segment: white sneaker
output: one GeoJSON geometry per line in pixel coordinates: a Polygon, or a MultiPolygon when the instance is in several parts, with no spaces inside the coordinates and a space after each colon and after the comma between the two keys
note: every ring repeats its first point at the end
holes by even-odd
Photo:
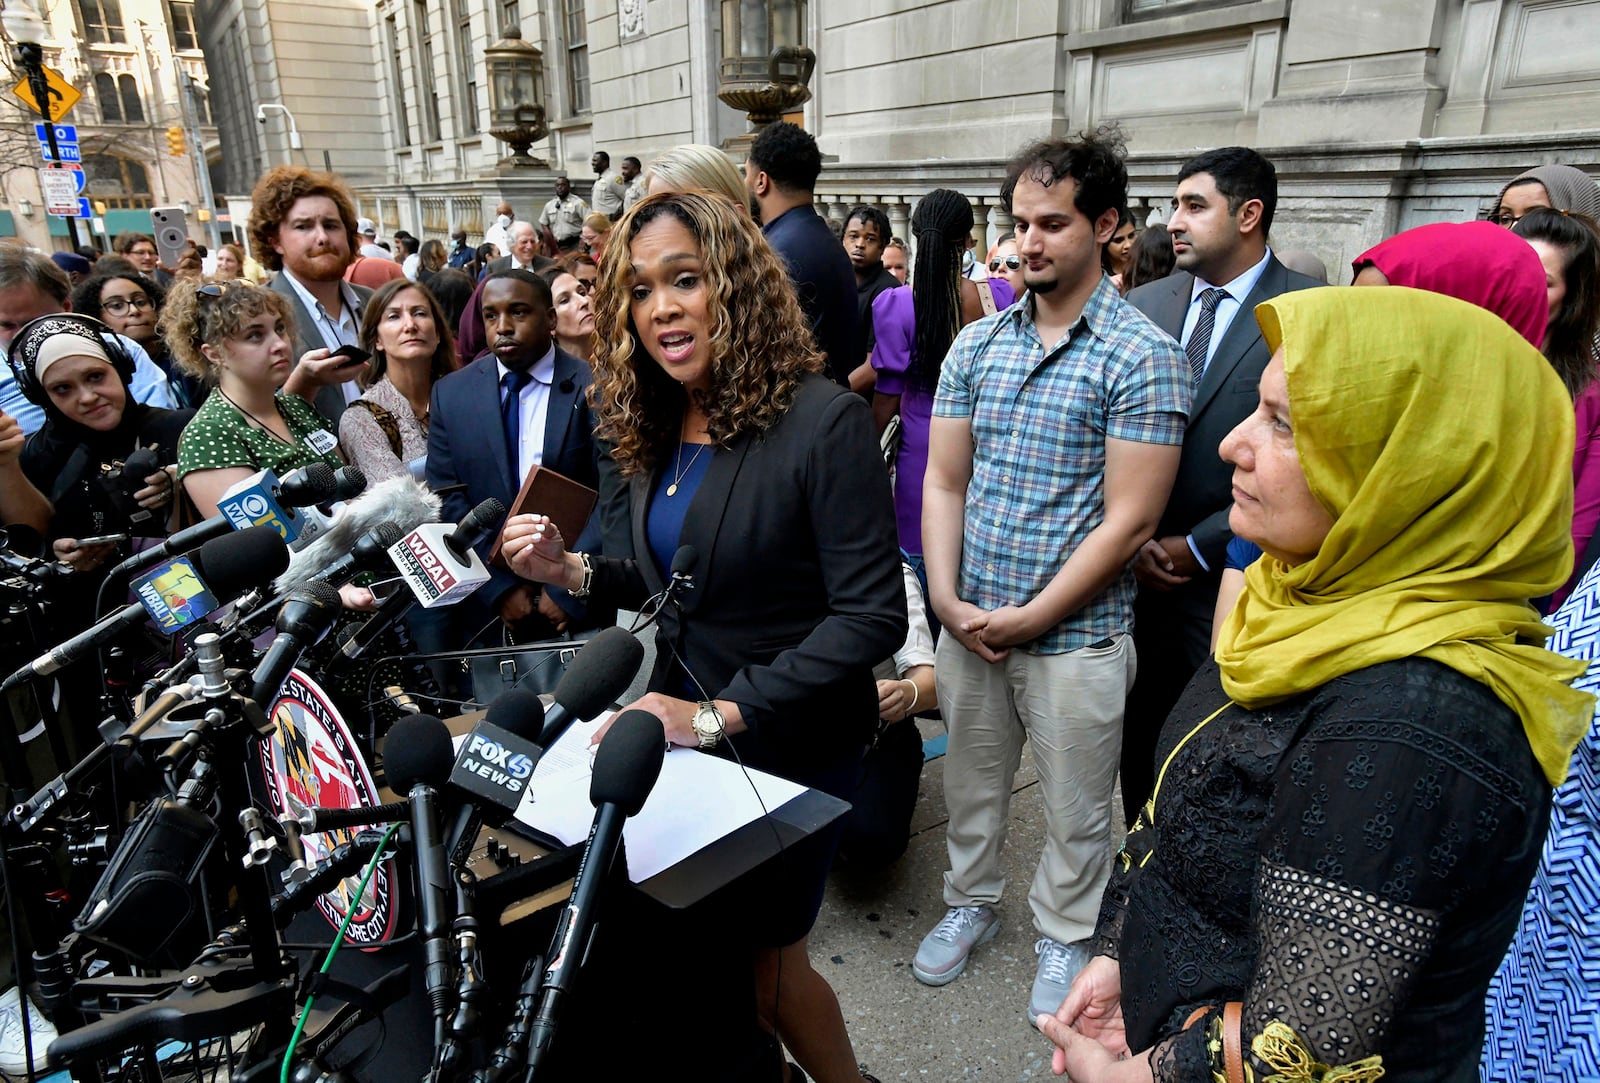
{"type": "MultiPolygon", "coordinates": [[[[16,1075],[29,1072],[24,1041],[22,1016],[18,988],[14,986],[0,996],[0,1071],[16,1075]]],[[[33,1059],[31,1071],[42,1071],[46,1065],[46,1051],[49,1045],[58,1035],[54,1026],[29,1001],[27,1008],[33,1059]]]]}

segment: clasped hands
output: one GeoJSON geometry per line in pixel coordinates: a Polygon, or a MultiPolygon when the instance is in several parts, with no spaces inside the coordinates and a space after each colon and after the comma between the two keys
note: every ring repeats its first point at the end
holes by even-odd
{"type": "Polygon", "coordinates": [[[1039,1015],[1035,1021],[1041,1031],[1056,1047],[1052,1055],[1053,1074],[1069,1076],[1073,1083],[1120,1083],[1137,1080],[1147,1083],[1151,1078],[1147,1054],[1130,1058],[1121,1005],[1120,963],[1107,956],[1094,956],[1077,976],[1065,1000],[1054,1015],[1039,1015]]]}
{"type": "Polygon", "coordinates": [[[1048,628],[1037,616],[1032,604],[1021,606],[1003,606],[993,610],[985,610],[969,602],[957,600],[939,607],[939,613],[946,628],[968,650],[987,662],[996,663],[1008,656],[1011,647],[1036,639],[1048,628]]]}

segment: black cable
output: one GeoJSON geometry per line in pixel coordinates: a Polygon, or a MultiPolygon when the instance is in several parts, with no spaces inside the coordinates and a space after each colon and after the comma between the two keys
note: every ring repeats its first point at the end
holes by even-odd
{"type": "Polygon", "coordinates": [[[30,1080],[35,1078],[31,1026],[29,1018],[29,1004],[24,983],[24,964],[15,904],[10,878],[10,849],[0,838],[0,891],[4,892],[13,958],[13,975],[16,985],[19,1001],[20,1024],[22,1028],[26,1074],[30,1080]]]}

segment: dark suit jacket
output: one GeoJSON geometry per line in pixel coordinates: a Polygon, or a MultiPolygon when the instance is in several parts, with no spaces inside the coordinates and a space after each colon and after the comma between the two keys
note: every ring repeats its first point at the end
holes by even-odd
{"type": "MultiPolygon", "coordinates": [[[[279,272],[271,279],[270,288],[288,299],[296,330],[296,364],[300,355],[312,350],[324,348],[325,344],[314,316],[306,310],[298,294],[283,272],[279,272]]],[[[347,404],[339,385],[329,385],[319,389],[313,400],[314,407],[333,424],[333,431],[337,431],[337,424],[347,404]]],[[[359,326],[363,310],[374,291],[353,283],[347,283],[357,298],[354,314],[355,322],[359,326]]]]}
{"type": "MultiPolygon", "coordinates": [[[[501,415],[497,359],[489,354],[434,384],[428,437],[427,482],[433,490],[463,483],[467,488],[444,496],[442,519],[457,522],[479,502],[493,497],[510,509],[524,479],[511,476],[501,415]]],[[[593,436],[594,422],[585,394],[592,377],[587,363],[557,348],[547,413],[542,465],[586,486],[598,489],[597,451],[593,436]]],[[[491,580],[472,597],[493,610],[504,593],[523,581],[510,572],[490,567],[491,580]]],[[[576,550],[598,541],[598,515],[589,531],[571,545],[576,550]]],[[[493,535],[477,547],[485,559],[493,542],[493,535]]]]}
{"type": "MultiPolygon", "coordinates": [[[[671,644],[711,697],[736,701],[752,730],[732,740],[746,762],[804,782],[808,772],[860,752],[871,736],[877,715],[876,687],[870,668],[902,646],[908,626],[888,475],[881,467],[869,409],[863,400],[820,375],[808,376],[788,414],[762,436],[741,436],[715,454],[690,504],[680,541],[695,548],[694,587],[661,614],[657,639],[671,644]]],[[[658,476],[637,475],[621,482],[631,513],[631,552],[596,560],[594,590],[633,608],[666,586],[647,545],[646,517],[658,476]]],[[[650,688],[680,697],[682,673],[664,643],[659,646],[650,688]]]]}
{"type": "MultiPolygon", "coordinates": [[[[1272,255],[1255,286],[1231,321],[1197,390],[1187,426],[1176,480],[1156,536],[1191,535],[1213,574],[1194,580],[1209,582],[1212,599],[1206,610],[1208,620],[1231,532],[1228,526],[1233,468],[1221,459],[1218,448],[1224,437],[1257,407],[1260,377],[1271,356],[1254,315],[1255,305],[1286,292],[1323,285],[1314,279],[1289,270],[1272,255]]],[[[1180,338],[1195,278],[1187,272],[1180,272],[1134,289],[1126,299],[1176,340],[1180,338]]]]}
{"type": "Polygon", "coordinates": [[[849,374],[865,360],[865,339],[859,331],[860,318],[854,269],[842,246],[818,213],[810,205],[791,209],[765,225],[763,231],[770,245],[782,258],[816,340],[817,348],[827,355],[828,373],[837,382],[847,387],[849,374]]]}

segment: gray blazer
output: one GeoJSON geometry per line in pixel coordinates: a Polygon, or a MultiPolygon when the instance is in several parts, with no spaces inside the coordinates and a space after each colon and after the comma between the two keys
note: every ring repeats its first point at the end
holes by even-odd
{"type": "MultiPolygon", "coordinates": [[[[283,272],[274,275],[269,287],[288,299],[296,333],[296,360],[305,353],[325,346],[313,316],[306,309],[297,292],[283,272]]],[[[336,427],[346,405],[343,395],[338,385],[330,385],[319,389],[313,400],[314,407],[336,427]]],[[[353,314],[358,326],[365,306],[374,291],[353,283],[347,283],[357,299],[353,314]]]]}
{"type": "MultiPolygon", "coordinates": [[[[1218,449],[1223,438],[1257,407],[1260,377],[1271,356],[1253,312],[1256,305],[1279,294],[1324,285],[1316,280],[1289,270],[1271,255],[1257,283],[1229,325],[1196,392],[1185,435],[1177,477],[1156,536],[1191,535],[1215,578],[1220,576],[1231,532],[1227,521],[1232,502],[1231,491],[1232,467],[1221,459],[1218,449]]],[[[1178,272],[1133,290],[1126,299],[1177,341],[1181,335],[1195,279],[1189,272],[1178,272]]]]}

